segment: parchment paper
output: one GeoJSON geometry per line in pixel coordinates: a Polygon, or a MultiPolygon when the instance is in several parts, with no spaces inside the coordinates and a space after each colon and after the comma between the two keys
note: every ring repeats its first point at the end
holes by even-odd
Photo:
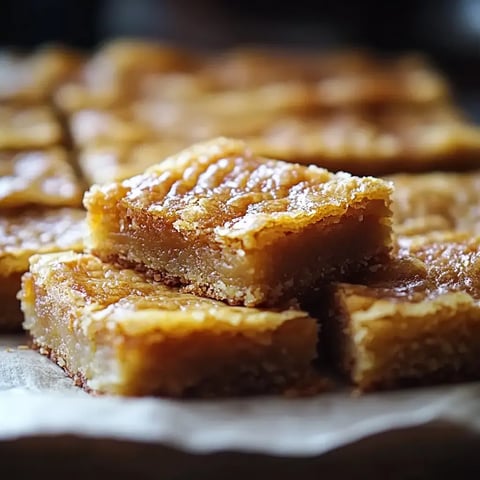
{"type": "Polygon", "coordinates": [[[60,368],[36,352],[17,347],[26,342],[22,336],[14,337],[0,337],[0,441],[32,436],[65,435],[156,443],[180,449],[188,452],[209,453],[226,450],[289,456],[305,456],[318,455],[378,433],[393,429],[425,426],[437,421],[445,421],[480,433],[480,383],[399,391],[353,397],[347,390],[328,393],[314,398],[294,399],[270,397],[217,401],[177,401],[151,398],[129,399],[104,396],[92,397],[73,385],[60,368]]]}

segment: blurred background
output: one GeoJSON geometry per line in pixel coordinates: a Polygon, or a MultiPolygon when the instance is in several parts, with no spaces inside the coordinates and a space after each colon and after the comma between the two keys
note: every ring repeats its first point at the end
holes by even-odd
{"type": "Polygon", "coordinates": [[[364,46],[387,53],[408,50],[419,50],[428,54],[447,74],[454,83],[460,101],[479,118],[480,109],[480,0],[406,0],[398,1],[376,0],[296,0],[292,3],[269,0],[243,0],[238,2],[214,0],[0,0],[1,27],[0,32],[0,44],[30,47],[46,42],[62,42],[70,45],[88,49],[109,38],[120,36],[135,36],[160,39],[207,49],[243,44],[276,44],[302,47],[364,46]]]}

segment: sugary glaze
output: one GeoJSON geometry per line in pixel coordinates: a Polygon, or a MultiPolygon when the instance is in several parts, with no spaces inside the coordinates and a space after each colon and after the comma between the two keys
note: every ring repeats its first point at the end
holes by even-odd
{"type": "Polygon", "coordinates": [[[27,107],[15,107],[4,105],[0,105],[0,150],[17,149],[41,148],[50,146],[61,143],[63,135],[61,125],[57,120],[52,110],[48,107],[43,106],[27,107]]]}
{"type": "Polygon", "coordinates": [[[30,272],[23,277],[23,286],[20,296],[25,317],[24,327],[29,331],[41,353],[47,354],[87,389],[102,392],[129,395],[205,396],[232,395],[281,391],[312,372],[311,362],[315,357],[318,328],[316,321],[303,312],[294,310],[263,310],[234,307],[200,297],[183,294],[176,289],[153,283],[131,270],[120,270],[102,263],[96,257],[65,252],[54,255],[42,255],[31,258],[30,272]]]}
{"type": "Polygon", "coordinates": [[[388,178],[395,186],[392,205],[394,230],[400,235],[412,235],[423,234],[433,231],[464,231],[480,233],[480,172],[476,171],[469,173],[461,174],[436,172],[418,175],[398,174],[388,178]]]}
{"type": "Polygon", "coordinates": [[[53,92],[55,87],[78,70],[82,62],[82,58],[77,52],[56,46],[49,46],[37,50],[30,55],[21,55],[6,51],[0,54],[0,100],[25,104],[47,101],[53,92]]]}
{"type": "Polygon", "coordinates": [[[0,153],[0,207],[23,207],[31,205],[44,206],[80,206],[83,193],[81,186],[72,168],[67,160],[67,152],[59,148],[53,148],[49,150],[30,151],[14,154],[0,153]]]}
{"type": "Polygon", "coordinates": [[[67,250],[81,250],[83,246],[83,238],[85,234],[85,212],[79,209],[67,208],[59,209],[32,209],[7,213],[3,212],[0,216],[0,275],[5,276],[15,272],[22,272],[28,270],[28,258],[35,253],[43,253],[67,250]]]}
{"type": "Polygon", "coordinates": [[[343,170],[359,174],[382,174],[400,171],[424,171],[437,167],[455,169],[467,164],[470,168],[480,160],[480,129],[467,121],[451,106],[435,106],[427,108],[407,107],[390,107],[377,109],[343,110],[307,116],[292,115],[274,120],[260,135],[249,139],[250,146],[260,154],[303,163],[313,163],[336,171],[343,170]]]}
{"type": "Polygon", "coordinates": [[[156,142],[134,145],[122,145],[115,143],[103,145],[93,145],[86,148],[81,151],[78,158],[78,162],[85,178],[90,185],[108,183],[123,180],[139,174],[143,172],[149,167],[162,161],[170,155],[179,151],[186,146],[184,141],[171,139],[156,142]]]}
{"type": "Polygon", "coordinates": [[[307,167],[257,157],[249,150],[244,142],[223,138],[198,144],[148,169],[146,173],[120,183],[99,187],[94,186],[85,196],[85,204],[88,210],[101,195],[106,203],[119,202],[134,210],[143,210],[162,221],[172,224],[177,231],[196,236],[213,235],[217,241],[223,243],[238,242],[245,248],[256,248],[278,236],[282,236],[287,232],[295,232],[326,218],[339,218],[350,206],[369,200],[380,200],[389,205],[390,186],[381,180],[372,178],[358,178],[344,173],[332,174],[325,170],[313,166],[307,167]]]}

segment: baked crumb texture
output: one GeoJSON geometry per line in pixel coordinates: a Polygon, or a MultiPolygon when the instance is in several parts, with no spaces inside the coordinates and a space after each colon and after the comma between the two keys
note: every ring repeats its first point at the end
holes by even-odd
{"type": "Polygon", "coordinates": [[[83,238],[85,234],[85,213],[81,209],[67,208],[54,209],[50,208],[32,208],[28,209],[0,211],[0,297],[3,307],[0,313],[0,332],[19,330],[22,319],[21,313],[16,295],[20,288],[20,276],[29,269],[29,256],[38,253],[45,253],[66,250],[74,250],[81,251],[83,247],[83,238]]]}
{"type": "Polygon", "coordinates": [[[372,178],[359,178],[343,173],[335,175],[316,167],[308,167],[256,157],[242,141],[221,138],[189,148],[152,167],[143,174],[122,182],[92,187],[85,197],[89,231],[88,247],[103,260],[144,271],[156,280],[173,285],[183,285],[186,291],[224,301],[234,305],[274,305],[295,297],[307,296],[327,280],[347,278],[350,273],[363,269],[387,255],[391,246],[390,203],[391,187],[384,181],[372,178]]]}
{"type": "Polygon", "coordinates": [[[327,327],[330,345],[334,352],[334,357],[339,368],[363,391],[419,384],[474,379],[480,378],[480,239],[469,234],[455,233],[434,233],[426,236],[400,238],[398,247],[391,261],[373,272],[359,284],[338,284],[332,287],[333,302],[327,327]]]}
{"type": "Polygon", "coordinates": [[[129,269],[118,269],[91,255],[65,252],[60,254],[36,255],[30,259],[30,272],[24,275],[20,297],[25,318],[24,326],[41,352],[50,356],[84,387],[94,392],[130,395],[197,396],[217,396],[290,391],[293,386],[312,374],[312,362],[315,358],[318,330],[317,322],[300,310],[263,310],[229,306],[220,302],[183,293],[178,290],[151,281],[129,269]]]}

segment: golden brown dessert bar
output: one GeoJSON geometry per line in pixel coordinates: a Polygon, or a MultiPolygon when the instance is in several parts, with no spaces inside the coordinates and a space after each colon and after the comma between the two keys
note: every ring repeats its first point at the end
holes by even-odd
{"type": "Polygon", "coordinates": [[[362,391],[419,384],[480,378],[480,239],[469,234],[455,233],[435,233],[430,235],[399,239],[398,249],[390,262],[380,266],[359,284],[337,284],[333,289],[333,304],[327,328],[338,366],[362,391]]]}
{"type": "Polygon", "coordinates": [[[420,56],[408,55],[392,59],[381,59],[365,52],[358,51],[311,54],[302,54],[284,51],[235,50],[213,58],[199,74],[205,76],[218,84],[218,88],[231,89],[242,89],[279,82],[303,82],[315,87],[313,95],[315,101],[319,106],[330,107],[360,106],[396,103],[426,104],[444,100],[450,96],[448,83],[420,56]]]}
{"type": "Polygon", "coordinates": [[[75,79],[62,85],[57,91],[55,97],[55,103],[63,112],[73,112],[81,109],[96,108],[109,108],[123,104],[137,95],[146,77],[165,73],[189,71],[196,65],[197,61],[193,56],[180,49],[169,46],[137,40],[116,40],[106,44],[95,53],[75,79]]]}
{"type": "Polygon", "coordinates": [[[49,100],[56,86],[70,77],[79,69],[83,59],[78,53],[63,47],[53,46],[47,46],[27,55],[17,54],[11,51],[0,52],[0,102],[5,102],[25,105],[45,102],[49,100]]]}
{"type": "Polygon", "coordinates": [[[16,294],[20,288],[20,276],[28,270],[28,264],[30,256],[37,253],[55,252],[65,250],[82,250],[85,231],[85,212],[79,209],[67,208],[59,209],[31,209],[20,211],[0,213],[0,298],[2,302],[2,310],[0,314],[0,331],[5,331],[19,329],[21,324],[21,314],[16,294]]]}
{"type": "Polygon", "coordinates": [[[11,153],[0,152],[0,208],[24,207],[29,205],[52,206],[81,206],[83,190],[72,167],[68,162],[67,152],[60,148],[53,148],[48,150],[30,151],[11,153]]]}
{"type": "Polygon", "coordinates": [[[397,174],[387,178],[394,183],[394,190],[392,206],[394,231],[399,235],[411,235],[424,234],[434,231],[460,231],[480,234],[480,170],[467,173],[444,173],[440,172],[421,174],[397,174]]]}
{"type": "Polygon", "coordinates": [[[343,110],[308,116],[290,116],[274,120],[261,134],[248,139],[250,145],[258,154],[295,162],[318,165],[333,171],[345,171],[360,175],[381,175],[400,172],[420,172],[438,169],[449,170],[480,168],[480,128],[470,123],[453,107],[446,105],[430,107],[390,107],[367,110],[343,110]]]}
{"type": "Polygon", "coordinates": [[[49,356],[81,385],[96,392],[127,395],[202,396],[280,392],[311,372],[316,350],[318,328],[315,320],[299,310],[263,310],[228,306],[220,302],[191,295],[148,280],[132,270],[120,270],[91,255],[66,252],[57,254],[33,256],[30,263],[30,271],[23,277],[21,299],[25,320],[24,325],[40,352],[49,356]]]}
{"type": "Polygon", "coordinates": [[[274,305],[289,298],[306,295],[326,280],[345,278],[348,273],[364,268],[371,262],[386,255],[390,248],[390,185],[381,180],[372,178],[358,178],[343,173],[335,175],[323,169],[302,166],[254,156],[242,141],[221,138],[196,145],[150,168],[146,173],[122,182],[92,187],[83,200],[88,212],[89,246],[99,258],[148,271],[154,278],[172,284],[185,284],[188,291],[236,304],[255,305],[274,305]]]}
{"type": "Polygon", "coordinates": [[[63,141],[63,136],[62,127],[51,108],[43,106],[19,107],[15,106],[0,105],[0,150],[23,150],[28,149],[43,148],[59,144],[63,141]]]}
{"type": "Polygon", "coordinates": [[[109,110],[84,110],[76,112],[70,117],[70,128],[73,140],[76,145],[82,147],[89,145],[108,143],[128,144],[169,139],[178,139],[190,144],[196,141],[206,140],[221,135],[227,135],[237,137],[250,136],[256,134],[270,124],[275,116],[272,112],[265,111],[261,112],[247,111],[237,114],[230,112],[209,112],[196,105],[189,103],[164,101],[151,104],[147,102],[139,102],[124,108],[109,110]]]}
{"type": "Polygon", "coordinates": [[[156,142],[134,145],[111,144],[101,145],[95,145],[85,148],[79,153],[78,162],[84,177],[89,184],[101,184],[123,180],[139,174],[143,172],[149,167],[165,159],[170,155],[175,153],[187,146],[185,142],[180,140],[171,139],[156,142]]]}

